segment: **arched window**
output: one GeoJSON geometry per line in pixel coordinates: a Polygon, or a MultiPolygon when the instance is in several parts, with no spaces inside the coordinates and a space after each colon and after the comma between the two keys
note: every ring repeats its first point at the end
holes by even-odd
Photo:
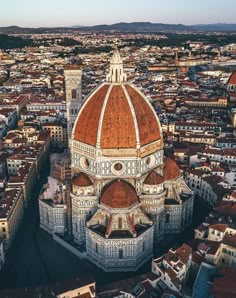
{"type": "Polygon", "coordinates": [[[122,229],[122,218],[120,216],[118,219],[118,229],[122,229]]]}
{"type": "Polygon", "coordinates": [[[119,249],[119,259],[122,259],[123,257],[123,249],[119,249]]]}
{"type": "Polygon", "coordinates": [[[71,95],[72,99],[75,99],[77,94],[76,93],[76,89],[72,89],[71,91],[71,95]]]}
{"type": "Polygon", "coordinates": [[[170,214],[168,212],[166,215],[166,223],[169,223],[170,221],[170,214]]]}

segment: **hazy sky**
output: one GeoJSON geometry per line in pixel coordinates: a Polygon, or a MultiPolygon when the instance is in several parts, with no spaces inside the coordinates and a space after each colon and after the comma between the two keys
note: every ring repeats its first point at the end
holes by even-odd
{"type": "Polygon", "coordinates": [[[221,22],[228,23],[236,23],[236,0],[156,0],[36,0],[0,0],[0,26],[8,26],[13,25],[33,27],[46,26],[64,26],[83,25],[110,24],[118,22],[127,22],[144,21],[170,23],[195,24],[206,23],[217,23],[221,22]]]}

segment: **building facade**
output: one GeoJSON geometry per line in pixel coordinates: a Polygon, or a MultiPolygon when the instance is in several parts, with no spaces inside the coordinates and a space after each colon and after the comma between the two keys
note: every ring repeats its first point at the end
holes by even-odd
{"type": "Polygon", "coordinates": [[[4,191],[0,200],[0,236],[3,241],[4,248],[8,249],[11,245],[13,241],[19,226],[24,214],[24,208],[23,193],[21,188],[17,188],[11,189],[9,188],[4,191]]]}
{"type": "Polygon", "coordinates": [[[67,182],[68,161],[63,159],[59,161],[61,162],[56,162],[49,177],[48,178],[48,182],[44,186],[41,191],[39,198],[40,227],[51,234],[57,233],[55,234],[63,235],[68,232],[69,227],[68,210],[70,207],[67,203],[67,193],[69,194],[67,185],[66,180],[67,182]]]}
{"type": "Polygon", "coordinates": [[[67,132],[67,128],[65,123],[55,122],[53,123],[46,123],[42,124],[42,129],[50,132],[51,142],[51,147],[53,148],[57,148],[62,149],[68,146],[68,139],[67,132]]]}

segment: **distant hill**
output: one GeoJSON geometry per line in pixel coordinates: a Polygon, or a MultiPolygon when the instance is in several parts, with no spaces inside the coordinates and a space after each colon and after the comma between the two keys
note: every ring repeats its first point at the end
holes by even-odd
{"type": "Polygon", "coordinates": [[[23,48],[32,44],[32,41],[29,39],[24,39],[18,36],[10,36],[6,34],[0,34],[0,49],[8,49],[19,48],[23,48]]]}
{"type": "Polygon", "coordinates": [[[180,24],[164,24],[160,23],[140,22],[136,22],[130,23],[120,22],[122,23],[118,23],[110,25],[99,25],[87,27],[82,28],[84,29],[101,31],[105,31],[116,30],[125,32],[150,32],[171,31],[182,31],[187,29],[187,26],[180,24]]]}
{"type": "Polygon", "coordinates": [[[189,26],[195,30],[204,31],[219,31],[223,32],[228,31],[236,31],[236,24],[218,23],[214,24],[202,24],[189,26]]]}
{"type": "Polygon", "coordinates": [[[83,27],[82,29],[102,31],[111,30],[115,30],[133,32],[152,32],[181,31],[217,31],[236,31],[236,24],[227,24],[223,23],[213,24],[204,24],[194,25],[172,24],[155,23],[145,22],[138,22],[128,23],[120,22],[122,23],[118,23],[110,25],[99,25],[87,27],[83,27]]]}
{"type": "Polygon", "coordinates": [[[205,24],[193,25],[173,24],[154,23],[148,22],[136,22],[128,23],[122,22],[109,25],[103,24],[104,25],[88,26],[80,26],[78,25],[70,27],[60,27],[50,28],[46,27],[34,28],[24,28],[16,26],[0,27],[0,33],[5,34],[25,34],[34,33],[38,34],[42,33],[46,33],[78,31],[110,31],[112,30],[124,32],[172,32],[195,31],[211,31],[223,32],[236,31],[236,24],[216,23],[218,24],[205,24]]]}
{"type": "Polygon", "coordinates": [[[50,28],[45,27],[33,28],[26,28],[15,26],[11,26],[7,27],[0,27],[0,34],[36,34],[49,33],[68,32],[74,29],[79,30],[76,28],[68,27],[57,27],[53,28],[49,27],[50,28]]]}

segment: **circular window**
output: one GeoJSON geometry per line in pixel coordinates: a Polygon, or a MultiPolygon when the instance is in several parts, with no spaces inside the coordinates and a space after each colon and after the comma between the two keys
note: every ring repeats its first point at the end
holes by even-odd
{"type": "Polygon", "coordinates": [[[117,171],[121,171],[123,166],[122,165],[121,163],[117,163],[114,165],[114,169],[117,171]]]}
{"type": "Polygon", "coordinates": [[[150,168],[154,166],[155,162],[155,157],[152,155],[147,157],[145,162],[146,162],[147,167],[150,168]]]}
{"type": "Polygon", "coordinates": [[[149,156],[146,160],[146,164],[149,165],[150,165],[151,161],[151,158],[149,156]]]}
{"type": "Polygon", "coordinates": [[[89,160],[85,157],[81,157],[80,162],[82,168],[87,169],[88,169],[90,164],[89,160]]]}
{"type": "Polygon", "coordinates": [[[116,162],[112,164],[111,169],[112,173],[117,176],[120,175],[124,174],[126,170],[126,167],[124,163],[120,162],[116,162]]]}
{"type": "Polygon", "coordinates": [[[86,167],[89,167],[90,164],[88,159],[86,158],[84,161],[86,167]]]}

